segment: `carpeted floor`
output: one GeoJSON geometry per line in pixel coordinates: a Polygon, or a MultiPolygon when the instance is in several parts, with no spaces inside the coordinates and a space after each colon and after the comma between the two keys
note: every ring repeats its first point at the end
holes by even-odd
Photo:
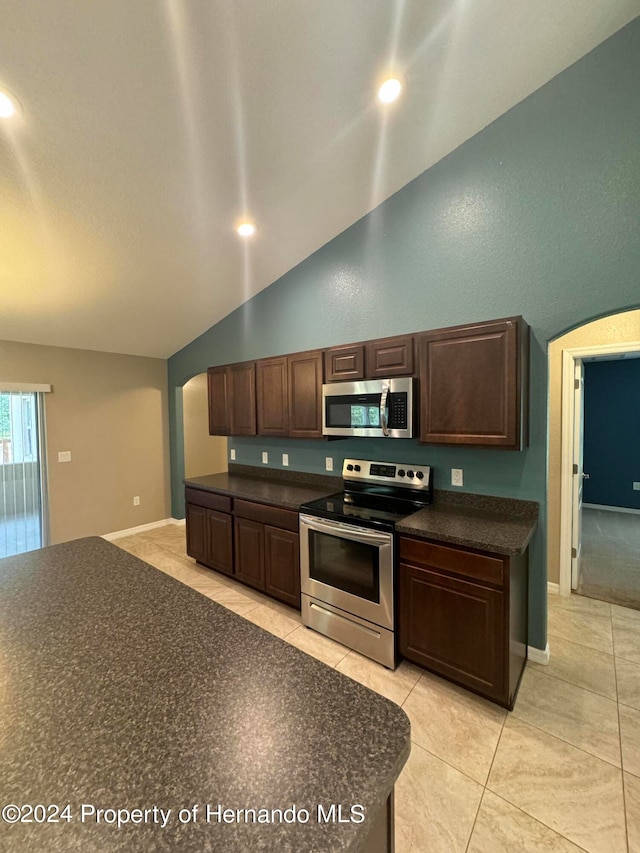
{"type": "Polygon", "coordinates": [[[582,527],[583,539],[581,568],[577,593],[589,597],[640,610],[640,514],[583,508],[582,527]]]}

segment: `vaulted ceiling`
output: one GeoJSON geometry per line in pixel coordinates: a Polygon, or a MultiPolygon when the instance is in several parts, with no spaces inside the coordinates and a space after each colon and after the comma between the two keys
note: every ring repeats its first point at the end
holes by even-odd
{"type": "Polygon", "coordinates": [[[638,0],[210,0],[46,0],[0,0],[0,87],[16,96],[23,110],[16,118],[0,122],[0,339],[165,357],[189,342],[638,15],[638,0]],[[385,107],[375,99],[377,86],[392,73],[405,84],[399,101],[385,107]],[[244,217],[256,222],[256,235],[243,241],[234,230],[244,217]]]}

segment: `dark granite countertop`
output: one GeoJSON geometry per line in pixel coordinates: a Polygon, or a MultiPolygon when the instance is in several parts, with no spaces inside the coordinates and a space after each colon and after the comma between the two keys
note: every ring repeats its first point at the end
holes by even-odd
{"type": "MultiPolygon", "coordinates": [[[[397,706],[99,537],[57,545],[0,561],[0,799],[3,804],[70,804],[70,822],[0,825],[0,849],[15,851],[297,851],[360,850],[370,822],[389,794],[410,750],[410,729],[406,714],[397,706]],[[237,809],[285,808],[310,809],[308,823],[206,823],[206,805],[237,809]],[[172,809],[166,826],[126,824],[119,829],[90,813],[81,822],[81,804],[101,809],[172,809]],[[317,823],[317,804],[364,804],[368,818],[363,824],[317,823]],[[178,811],[199,806],[196,822],[180,823],[178,811]]],[[[161,813],[147,812],[149,822],[161,813]]]]}
{"type": "Polygon", "coordinates": [[[301,504],[342,490],[342,479],[338,477],[308,474],[292,471],[282,472],[275,469],[259,469],[249,466],[230,466],[229,473],[219,473],[196,478],[185,479],[185,485],[256,502],[297,510],[301,504]]]}
{"type": "Polygon", "coordinates": [[[395,526],[398,533],[459,545],[508,556],[522,554],[528,546],[537,526],[538,506],[535,502],[462,493],[436,492],[434,503],[428,508],[411,515],[395,526]]]}
{"type": "MultiPolygon", "coordinates": [[[[455,544],[509,556],[524,553],[537,527],[538,504],[530,501],[439,490],[435,490],[433,505],[410,516],[395,526],[398,533],[455,544]]],[[[232,465],[228,474],[217,474],[186,480],[185,485],[258,502],[297,510],[302,503],[342,490],[342,478],[273,469],[261,469],[249,466],[232,465]]]]}

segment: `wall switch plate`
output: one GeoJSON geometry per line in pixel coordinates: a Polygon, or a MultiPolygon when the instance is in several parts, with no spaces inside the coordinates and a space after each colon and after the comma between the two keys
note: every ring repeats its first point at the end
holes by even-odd
{"type": "Polygon", "coordinates": [[[326,471],[333,471],[333,457],[325,457],[325,467],[326,471]]]}
{"type": "Polygon", "coordinates": [[[133,505],[135,506],[139,506],[140,504],[140,496],[134,496],[133,499],[133,505]]]}
{"type": "Polygon", "coordinates": [[[71,460],[71,451],[60,451],[62,452],[58,452],[58,461],[61,462],[70,462],[71,460]]]}
{"type": "Polygon", "coordinates": [[[633,482],[633,490],[640,491],[640,482],[633,482]]]}
{"type": "Polygon", "coordinates": [[[236,450],[233,448],[231,448],[230,451],[230,459],[231,461],[235,461],[236,459],[236,450]]]}
{"type": "Polygon", "coordinates": [[[283,453],[282,456],[282,465],[284,466],[288,466],[289,464],[289,457],[287,453],[283,453]]]}
{"type": "Polygon", "coordinates": [[[451,485],[460,487],[463,486],[463,469],[459,469],[451,468],[451,485]]]}
{"type": "Polygon", "coordinates": [[[268,464],[269,459],[268,454],[268,452],[264,451],[262,453],[262,463],[264,464],[268,464]]]}

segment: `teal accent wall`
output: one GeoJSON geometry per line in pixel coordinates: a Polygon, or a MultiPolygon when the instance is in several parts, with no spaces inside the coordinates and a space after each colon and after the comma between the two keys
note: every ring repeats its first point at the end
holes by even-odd
{"type": "MultiPolygon", "coordinates": [[[[285,275],[169,359],[169,384],[175,390],[208,366],[432,328],[522,314],[531,326],[531,444],[523,453],[406,445],[410,460],[434,465],[436,486],[442,486],[449,467],[463,467],[467,491],[534,499],[541,504],[541,526],[532,544],[530,583],[530,644],[543,649],[546,643],[546,546],[547,344],[552,338],[589,320],[640,305],[640,144],[640,19],[636,20],[475,136],[285,275]]],[[[233,439],[239,462],[255,463],[261,449],[273,450],[273,463],[279,468],[281,451],[289,452],[292,469],[324,471],[324,456],[343,443],[233,439]]],[[[170,395],[173,514],[183,516],[183,455],[178,392],[170,395]]],[[[405,442],[347,441],[340,451],[393,460],[404,451],[405,442]]]]}
{"type": "Polygon", "coordinates": [[[584,471],[589,473],[589,479],[584,481],[583,500],[587,503],[640,510],[640,490],[633,490],[633,483],[640,481],[640,357],[627,359],[587,362],[584,366],[584,471]]]}

